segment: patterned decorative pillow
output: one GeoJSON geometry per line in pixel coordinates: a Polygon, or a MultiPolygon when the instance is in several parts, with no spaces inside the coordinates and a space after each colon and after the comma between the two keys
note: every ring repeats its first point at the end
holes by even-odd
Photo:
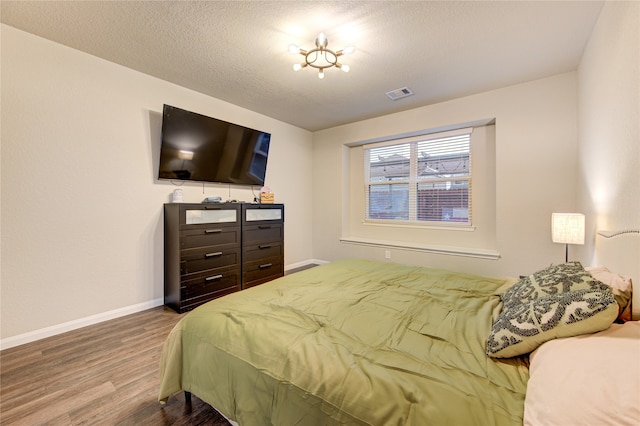
{"type": "Polygon", "coordinates": [[[571,291],[583,289],[595,289],[606,290],[605,286],[593,278],[583,267],[580,262],[575,261],[556,265],[552,265],[529,276],[524,277],[503,294],[501,298],[505,307],[512,306],[533,301],[542,297],[562,294],[571,291]]]}
{"type": "Polygon", "coordinates": [[[618,313],[618,305],[614,299],[610,288],[602,284],[606,289],[593,288],[579,289],[556,293],[520,303],[515,303],[505,306],[493,326],[487,342],[487,353],[490,357],[499,358],[506,358],[528,353],[535,349],[544,342],[557,338],[593,333],[606,329],[613,323],[618,313]]]}

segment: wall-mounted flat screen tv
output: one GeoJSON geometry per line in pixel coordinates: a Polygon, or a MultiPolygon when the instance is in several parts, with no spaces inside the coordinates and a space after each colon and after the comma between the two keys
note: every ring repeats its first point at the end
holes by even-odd
{"type": "Polygon", "coordinates": [[[264,185],[271,134],[185,110],[165,104],[163,110],[161,145],[158,178],[162,179],[225,183],[244,185],[264,185]]]}

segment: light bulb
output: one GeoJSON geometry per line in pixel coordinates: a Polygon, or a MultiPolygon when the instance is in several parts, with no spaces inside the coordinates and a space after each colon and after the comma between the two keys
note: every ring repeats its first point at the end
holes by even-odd
{"type": "Polygon", "coordinates": [[[298,71],[302,69],[302,65],[298,63],[297,63],[293,65],[293,69],[294,71],[298,71]]]}
{"type": "Polygon", "coordinates": [[[342,54],[346,55],[349,54],[353,53],[355,50],[356,49],[352,46],[349,46],[342,50],[342,54]]]}
{"type": "Polygon", "coordinates": [[[341,69],[345,72],[349,72],[350,70],[350,66],[345,64],[342,64],[340,68],[341,69]]]}
{"type": "Polygon", "coordinates": [[[288,48],[289,52],[293,54],[299,54],[300,52],[300,48],[297,46],[293,44],[290,44],[288,48]]]}
{"type": "Polygon", "coordinates": [[[321,49],[326,48],[328,41],[324,33],[320,32],[318,35],[315,42],[317,47],[321,49]]]}
{"type": "Polygon", "coordinates": [[[324,73],[322,69],[319,70],[318,78],[320,79],[324,79],[324,73]]]}

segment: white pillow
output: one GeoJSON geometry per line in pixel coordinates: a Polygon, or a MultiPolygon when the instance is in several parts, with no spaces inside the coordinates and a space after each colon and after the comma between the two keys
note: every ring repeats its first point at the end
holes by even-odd
{"type": "Polygon", "coordinates": [[[629,425],[638,426],[640,422],[640,321],[630,321],[623,324],[614,324],[606,330],[593,334],[552,340],[543,344],[530,355],[530,374],[525,401],[524,418],[524,425],[539,426],[550,425],[629,425]]]}
{"type": "Polygon", "coordinates": [[[595,279],[611,287],[613,291],[614,297],[620,308],[618,319],[621,322],[630,321],[632,316],[631,307],[631,303],[633,288],[631,278],[611,272],[608,268],[600,266],[596,266],[594,267],[586,267],[585,270],[595,279]]]}

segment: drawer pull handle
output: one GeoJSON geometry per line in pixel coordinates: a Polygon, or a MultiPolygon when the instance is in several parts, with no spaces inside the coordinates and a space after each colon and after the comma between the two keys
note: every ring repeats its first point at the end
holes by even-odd
{"type": "Polygon", "coordinates": [[[272,266],[272,263],[266,263],[268,264],[263,264],[259,266],[259,269],[264,269],[268,268],[272,266]]]}
{"type": "Polygon", "coordinates": [[[258,248],[261,249],[267,249],[272,247],[272,245],[259,245],[258,248]]]}
{"type": "Polygon", "coordinates": [[[271,229],[271,226],[269,225],[259,225],[258,228],[261,229],[271,229]]]}
{"type": "Polygon", "coordinates": [[[205,234],[217,233],[221,233],[222,231],[222,229],[206,229],[205,232],[205,234]]]}
{"type": "Polygon", "coordinates": [[[211,253],[206,253],[205,256],[206,258],[217,257],[222,255],[224,253],[222,252],[215,252],[211,253]]]}
{"type": "Polygon", "coordinates": [[[205,281],[210,281],[217,280],[223,277],[223,275],[222,274],[218,274],[220,275],[210,276],[205,278],[205,281]]]}

